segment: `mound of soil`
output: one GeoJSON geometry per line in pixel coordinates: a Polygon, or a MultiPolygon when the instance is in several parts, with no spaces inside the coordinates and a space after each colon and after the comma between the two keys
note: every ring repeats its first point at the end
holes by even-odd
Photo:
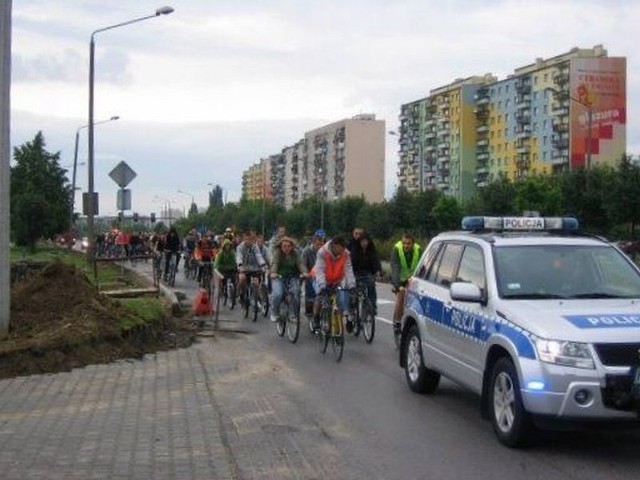
{"type": "Polygon", "coordinates": [[[145,354],[165,349],[186,346],[193,342],[194,334],[191,327],[179,319],[167,317],[124,332],[117,321],[130,313],[118,302],[97,293],[94,287],[82,272],[71,265],[56,261],[46,266],[40,273],[13,288],[11,294],[11,324],[8,338],[0,343],[0,378],[39,373],[58,372],[97,363],[105,363],[124,358],[138,358],[145,354]]]}

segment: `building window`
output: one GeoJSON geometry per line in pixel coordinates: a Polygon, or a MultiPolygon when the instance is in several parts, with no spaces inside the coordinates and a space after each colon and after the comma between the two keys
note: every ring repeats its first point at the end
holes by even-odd
{"type": "Polygon", "coordinates": [[[508,121],[509,115],[508,113],[505,113],[504,118],[505,119],[505,123],[509,122],[508,121]]]}
{"type": "Polygon", "coordinates": [[[506,85],[505,88],[505,93],[509,93],[509,85],[506,85]]]}
{"type": "Polygon", "coordinates": [[[543,154],[543,160],[547,160],[547,151],[544,151],[543,154]]]}
{"type": "Polygon", "coordinates": [[[510,101],[508,98],[505,102],[505,108],[508,108],[509,106],[510,101]]]}
{"type": "Polygon", "coordinates": [[[543,138],[543,145],[547,145],[548,141],[548,137],[545,135],[543,138]]]}
{"type": "Polygon", "coordinates": [[[502,101],[499,101],[498,104],[498,108],[501,109],[502,107],[502,101]]]}
{"type": "Polygon", "coordinates": [[[546,130],[547,128],[548,123],[547,119],[544,119],[543,122],[543,130],[546,130]]]}
{"type": "Polygon", "coordinates": [[[536,116],[538,115],[538,107],[534,107],[533,111],[533,115],[536,116]]]}
{"type": "Polygon", "coordinates": [[[535,75],[534,78],[534,85],[537,85],[538,83],[538,75],[535,75]]]}
{"type": "Polygon", "coordinates": [[[545,84],[548,80],[548,73],[545,73],[543,77],[545,84]]]}
{"type": "Polygon", "coordinates": [[[544,114],[548,114],[548,105],[546,104],[544,105],[543,106],[543,112],[544,114]]]}
{"type": "Polygon", "coordinates": [[[537,132],[538,128],[538,126],[537,122],[534,122],[532,126],[532,130],[533,132],[537,132]]]}

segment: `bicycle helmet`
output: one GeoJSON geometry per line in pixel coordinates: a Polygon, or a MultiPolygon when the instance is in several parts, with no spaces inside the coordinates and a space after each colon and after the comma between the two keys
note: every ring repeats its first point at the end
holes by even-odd
{"type": "Polygon", "coordinates": [[[324,229],[318,229],[314,232],[314,236],[322,238],[326,238],[326,233],[324,229]]]}

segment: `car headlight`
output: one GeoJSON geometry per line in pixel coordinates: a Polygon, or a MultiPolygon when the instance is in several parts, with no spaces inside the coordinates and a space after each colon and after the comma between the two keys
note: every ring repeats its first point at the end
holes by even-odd
{"type": "Polygon", "coordinates": [[[595,366],[593,358],[587,344],[575,342],[541,339],[539,338],[534,341],[539,359],[548,363],[586,369],[594,369],[595,366]]]}

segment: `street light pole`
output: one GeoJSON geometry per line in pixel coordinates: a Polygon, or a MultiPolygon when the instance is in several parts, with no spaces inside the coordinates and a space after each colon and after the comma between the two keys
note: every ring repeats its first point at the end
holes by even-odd
{"type": "Polygon", "coordinates": [[[95,60],[95,38],[96,34],[109,30],[139,22],[162,15],[166,15],[171,13],[175,10],[170,7],[166,6],[156,10],[155,14],[145,16],[99,29],[93,31],[90,38],[89,75],[89,102],[88,141],[88,214],[87,220],[88,232],[88,260],[93,265],[94,273],[94,277],[97,277],[97,271],[95,259],[95,241],[94,218],[96,208],[94,196],[94,94],[95,60]]]}
{"type": "MultiPolygon", "coordinates": [[[[567,94],[567,97],[571,100],[581,105],[587,109],[587,126],[588,130],[587,135],[586,158],[585,166],[587,170],[591,170],[592,158],[592,153],[593,109],[592,105],[572,96],[571,94],[567,94]]],[[[548,90],[556,95],[564,93],[552,88],[547,87],[547,91],[548,90]]]]}
{"type": "MultiPolygon", "coordinates": [[[[76,130],[75,139],[74,155],[72,175],[72,194],[70,212],[70,225],[73,226],[74,220],[75,201],[76,183],[77,173],[78,159],[79,137],[80,130],[89,126],[88,124],[80,127],[76,130]]],[[[109,119],[94,123],[97,125],[111,121],[119,120],[119,116],[113,116],[109,119]]]]}

